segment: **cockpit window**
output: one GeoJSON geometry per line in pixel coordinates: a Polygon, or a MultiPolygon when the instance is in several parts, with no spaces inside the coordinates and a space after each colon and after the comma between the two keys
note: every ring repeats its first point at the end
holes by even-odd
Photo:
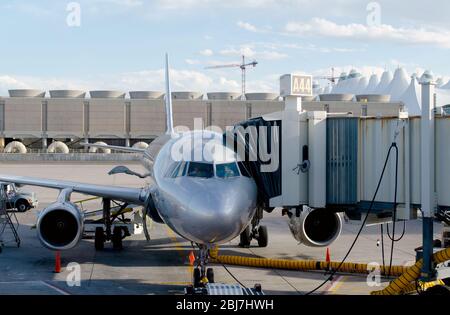
{"type": "Polygon", "coordinates": [[[207,163],[194,162],[190,162],[189,165],[188,172],[188,176],[193,177],[209,178],[214,177],[214,171],[213,164],[207,163]]]}
{"type": "Polygon", "coordinates": [[[187,167],[187,162],[175,162],[177,163],[173,163],[168,169],[166,176],[171,178],[175,178],[184,176],[186,175],[187,167]]]}
{"type": "Polygon", "coordinates": [[[179,167],[179,163],[173,162],[175,163],[171,163],[167,169],[166,173],[165,174],[166,177],[172,177],[172,176],[177,168],[179,167]]]}
{"type": "Polygon", "coordinates": [[[185,161],[181,162],[179,168],[177,168],[177,174],[176,172],[175,177],[181,177],[186,175],[187,169],[187,162],[183,162],[185,161]]]}
{"type": "Polygon", "coordinates": [[[216,167],[216,173],[217,177],[222,178],[236,177],[240,175],[237,164],[235,163],[228,163],[224,164],[217,164],[216,167]]]}

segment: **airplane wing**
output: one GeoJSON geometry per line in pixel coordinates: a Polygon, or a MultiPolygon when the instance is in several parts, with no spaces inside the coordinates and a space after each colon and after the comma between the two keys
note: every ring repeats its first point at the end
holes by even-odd
{"type": "Polygon", "coordinates": [[[86,143],[82,143],[83,146],[87,147],[91,147],[109,149],[119,151],[136,153],[140,153],[144,154],[146,151],[146,149],[135,148],[131,147],[117,146],[108,145],[96,144],[86,143]]]}
{"type": "Polygon", "coordinates": [[[37,178],[20,176],[0,175],[0,181],[5,182],[23,185],[27,185],[43,187],[60,190],[70,188],[75,192],[95,196],[108,198],[141,205],[144,205],[149,195],[149,190],[146,188],[133,188],[113,186],[91,184],[75,182],[60,180],[56,180],[37,178]]]}

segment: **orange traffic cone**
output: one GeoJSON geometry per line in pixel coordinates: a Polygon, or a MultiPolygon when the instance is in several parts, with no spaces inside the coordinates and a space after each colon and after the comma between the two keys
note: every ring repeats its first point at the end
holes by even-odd
{"type": "Polygon", "coordinates": [[[326,254],[326,258],[327,268],[325,274],[329,274],[329,273],[331,274],[330,279],[331,280],[333,280],[333,275],[332,273],[333,271],[331,267],[331,259],[330,250],[327,246],[326,254]]]}
{"type": "Polygon", "coordinates": [[[61,271],[61,260],[60,251],[56,251],[55,260],[55,267],[54,272],[56,273],[60,273],[61,271]]]}
{"type": "Polygon", "coordinates": [[[193,266],[195,262],[196,259],[194,254],[192,250],[189,255],[189,262],[191,266],[193,266]]]}
{"type": "Polygon", "coordinates": [[[326,273],[331,272],[331,266],[330,251],[328,247],[327,246],[326,253],[326,259],[327,269],[326,273]]]}

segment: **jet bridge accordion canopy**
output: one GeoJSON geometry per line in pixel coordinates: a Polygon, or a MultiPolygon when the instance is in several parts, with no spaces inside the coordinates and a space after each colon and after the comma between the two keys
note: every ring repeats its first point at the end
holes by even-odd
{"type": "Polygon", "coordinates": [[[238,154],[239,166],[242,174],[254,179],[258,188],[258,203],[261,205],[269,205],[269,199],[281,195],[281,163],[278,164],[275,170],[265,171],[264,166],[269,164],[274,161],[267,160],[266,152],[269,154],[277,152],[279,161],[282,161],[281,152],[281,120],[266,121],[261,117],[259,117],[236,124],[233,129],[224,133],[224,142],[238,154]]]}

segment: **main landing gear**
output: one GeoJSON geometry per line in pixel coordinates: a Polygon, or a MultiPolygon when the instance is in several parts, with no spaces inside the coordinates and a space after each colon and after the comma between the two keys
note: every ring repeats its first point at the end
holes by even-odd
{"type": "Polygon", "coordinates": [[[96,250],[103,250],[106,241],[111,241],[114,250],[119,250],[123,249],[122,241],[125,237],[130,236],[129,230],[122,226],[114,226],[114,223],[119,222],[124,222],[125,219],[122,212],[128,205],[126,204],[120,205],[120,209],[116,214],[112,214],[111,207],[111,200],[107,198],[103,198],[103,213],[101,221],[102,225],[95,228],[95,242],[94,242],[96,250]]]}
{"type": "Polygon", "coordinates": [[[260,222],[263,217],[263,208],[258,208],[253,218],[251,223],[240,235],[240,241],[239,246],[246,248],[250,247],[251,241],[256,238],[259,247],[267,247],[268,243],[268,231],[266,226],[260,224],[260,222]]]}

